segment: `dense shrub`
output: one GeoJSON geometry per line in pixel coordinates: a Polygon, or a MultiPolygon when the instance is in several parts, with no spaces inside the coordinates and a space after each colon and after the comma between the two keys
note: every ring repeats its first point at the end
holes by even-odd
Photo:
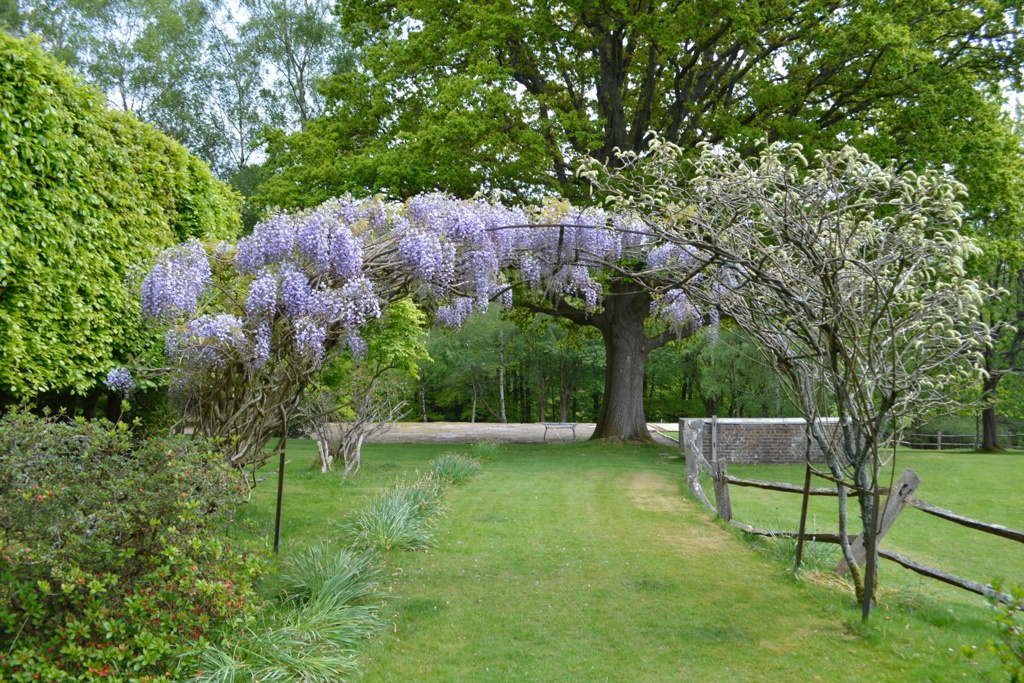
{"type": "Polygon", "coordinates": [[[0,680],[169,680],[191,671],[190,654],[206,640],[217,640],[253,619],[251,585],[261,569],[259,559],[229,541],[223,532],[243,483],[206,444],[172,437],[135,442],[127,429],[104,422],[59,423],[16,411],[0,420],[0,680]]]}
{"type": "Polygon", "coordinates": [[[229,238],[239,230],[239,198],[223,183],[214,179],[207,167],[170,138],[128,114],[107,109],[102,94],[82,82],[40,48],[37,41],[16,39],[0,31],[0,287],[0,393],[20,399],[48,391],[82,395],[92,389],[111,367],[143,351],[153,338],[139,323],[138,296],[124,283],[133,268],[145,265],[156,250],[190,237],[229,238]]]}

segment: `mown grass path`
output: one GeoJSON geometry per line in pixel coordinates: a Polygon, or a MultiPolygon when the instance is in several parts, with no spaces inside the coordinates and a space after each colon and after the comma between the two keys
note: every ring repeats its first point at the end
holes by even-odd
{"type": "MultiPolygon", "coordinates": [[[[362,653],[366,681],[539,681],[944,681],[962,678],[970,669],[953,650],[964,644],[982,644],[991,634],[984,610],[896,599],[876,612],[870,627],[862,630],[850,597],[797,581],[750,549],[738,535],[715,524],[681,493],[682,463],[667,447],[628,447],[586,444],[501,448],[474,483],[450,493],[451,512],[441,524],[440,545],[431,552],[394,554],[390,563],[395,570],[394,631],[374,641],[362,653]]],[[[367,450],[366,462],[389,471],[417,466],[439,450],[428,447],[377,447],[367,450]]]]}

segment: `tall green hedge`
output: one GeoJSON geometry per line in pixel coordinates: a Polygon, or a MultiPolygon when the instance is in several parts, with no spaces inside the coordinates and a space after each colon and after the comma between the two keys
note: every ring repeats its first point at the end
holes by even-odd
{"type": "Polygon", "coordinates": [[[44,391],[83,394],[96,385],[112,366],[138,352],[150,340],[138,317],[138,297],[125,282],[132,268],[145,266],[156,250],[189,237],[230,238],[239,230],[240,199],[201,162],[170,138],[126,113],[108,110],[100,92],[84,84],[31,40],[20,40],[0,32],[0,394],[28,398],[44,391]]]}

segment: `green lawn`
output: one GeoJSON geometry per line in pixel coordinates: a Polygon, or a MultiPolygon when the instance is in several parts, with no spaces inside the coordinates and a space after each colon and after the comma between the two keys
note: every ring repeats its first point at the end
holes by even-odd
{"type": "MultiPolygon", "coordinates": [[[[886,598],[865,630],[847,594],[794,579],[753,549],[737,532],[724,528],[681,493],[685,468],[672,447],[633,447],[581,444],[501,447],[487,460],[477,481],[449,493],[450,512],[441,522],[438,547],[426,553],[392,553],[389,562],[394,574],[393,629],[361,650],[366,681],[837,681],[946,681],[973,672],[953,651],[963,644],[982,644],[993,633],[980,598],[954,596],[918,583],[886,598]]],[[[307,469],[313,449],[301,441],[293,450],[286,480],[282,553],[333,533],[345,515],[396,476],[412,477],[447,446],[366,446],[364,473],[346,483],[307,469]]],[[[945,454],[913,460],[925,481],[920,496],[958,511],[1013,525],[1021,513],[1006,499],[1007,519],[995,517],[993,494],[980,471],[992,461],[963,462],[945,454]],[[938,494],[958,490],[957,501],[938,494]]],[[[263,482],[244,516],[266,537],[271,533],[275,482],[263,482]]],[[[737,513],[742,519],[788,515],[787,502],[756,498],[734,494],[737,513]]],[[[891,547],[911,553],[910,542],[926,547],[928,532],[894,531],[891,547]]],[[[798,468],[749,469],[744,475],[768,478],[800,477],[798,468]]],[[[828,518],[824,509],[818,512],[820,529],[828,518]]]]}

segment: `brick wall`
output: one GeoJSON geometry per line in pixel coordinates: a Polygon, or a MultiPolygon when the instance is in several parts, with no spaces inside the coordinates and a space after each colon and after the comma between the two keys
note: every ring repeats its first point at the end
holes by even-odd
{"type": "MultiPolygon", "coordinates": [[[[800,418],[718,418],[717,423],[717,457],[728,463],[759,464],[784,464],[804,462],[806,445],[805,422],[800,418]]],[[[680,448],[686,455],[686,443],[691,449],[698,449],[706,461],[711,461],[711,436],[712,430],[710,418],[680,419],[680,448]]],[[[812,461],[823,462],[823,457],[817,445],[812,443],[811,454],[812,461]]]]}

